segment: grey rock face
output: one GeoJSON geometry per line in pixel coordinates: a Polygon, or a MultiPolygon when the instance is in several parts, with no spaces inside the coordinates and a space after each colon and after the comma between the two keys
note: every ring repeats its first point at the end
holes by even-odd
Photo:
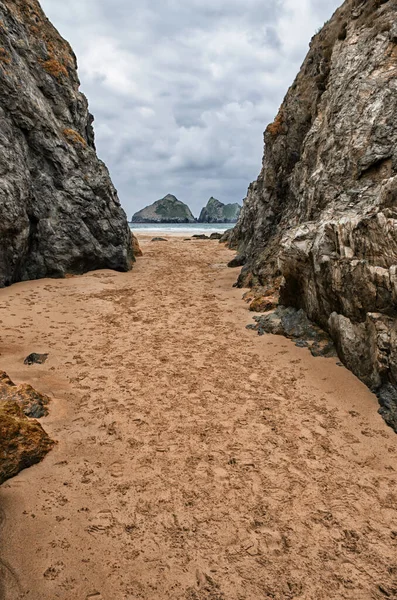
{"type": "Polygon", "coordinates": [[[211,197],[206,206],[202,210],[199,217],[198,222],[203,223],[234,223],[238,220],[242,206],[236,203],[226,205],[213,197],[211,197]]]}
{"type": "Polygon", "coordinates": [[[69,45],[58,33],[45,16],[36,0],[0,0],[0,287],[22,280],[61,276],[67,273],[78,273],[99,268],[110,268],[124,271],[130,268],[132,259],[131,236],[126,217],[106,168],[96,155],[92,122],[86,98],[79,92],[76,59],[69,45]]]}
{"type": "Polygon", "coordinates": [[[169,194],[151,205],[134,214],[131,220],[132,223],[192,223],[196,221],[188,206],[177,199],[174,195],[169,194]]]}
{"type": "MultiPolygon", "coordinates": [[[[347,0],[312,41],[310,51],[275,120],[265,131],[265,151],[262,170],[257,181],[250,186],[239,221],[231,235],[230,242],[246,260],[238,284],[262,285],[283,276],[279,303],[302,309],[333,337],[343,362],[373,390],[389,383],[395,387],[397,380],[397,115],[396,36],[395,30],[396,0],[362,2],[347,0]]],[[[383,412],[393,403],[393,396],[388,393],[388,402],[384,403],[383,412]]]]}

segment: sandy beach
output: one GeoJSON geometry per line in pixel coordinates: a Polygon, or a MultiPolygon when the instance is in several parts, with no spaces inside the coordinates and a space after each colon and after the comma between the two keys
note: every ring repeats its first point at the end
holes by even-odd
{"type": "Polygon", "coordinates": [[[27,382],[52,398],[49,416],[40,421],[57,445],[42,463],[20,473],[0,487],[0,600],[256,600],[260,599],[361,600],[397,598],[397,438],[377,413],[377,400],[363,384],[333,359],[315,358],[286,339],[272,336],[259,337],[244,327],[253,321],[239,289],[231,287],[238,274],[225,266],[234,254],[215,241],[185,241],[179,236],[156,244],[141,236],[143,255],[129,274],[102,271],[62,280],[44,280],[22,283],[0,290],[1,346],[0,365],[16,383],[27,382]],[[46,364],[26,366],[22,362],[30,352],[50,353],[46,364]]]}

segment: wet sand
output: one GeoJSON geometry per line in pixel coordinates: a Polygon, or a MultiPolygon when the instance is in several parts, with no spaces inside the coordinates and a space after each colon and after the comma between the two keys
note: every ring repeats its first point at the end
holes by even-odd
{"type": "Polygon", "coordinates": [[[170,238],[168,243],[141,242],[144,255],[128,275],[103,271],[69,279],[26,282],[0,291],[0,365],[16,383],[27,382],[55,399],[42,425],[59,444],[42,463],[21,473],[0,488],[1,600],[25,598],[32,600],[146,600],[371,599],[397,598],[397,438],[377,414],[377,401],[367,388],[334,360],[313,357],[284,338],[260,337],[244,328],[252,320],[241,291],[231,287],[238,273],[224,266],[233,254],[216,242],[170,238]],[[45,365],[24,366],[23,359],[32,352],[50,353],[45,365]]]}

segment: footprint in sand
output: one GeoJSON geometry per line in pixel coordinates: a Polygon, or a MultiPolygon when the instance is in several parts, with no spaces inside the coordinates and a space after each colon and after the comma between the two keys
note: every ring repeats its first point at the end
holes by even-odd
{"type": "Polygon", "coordinates": [[[86,597],[86,600],[104,600],[102,595],[98,592],[91,592],[93,593],[89,593],[86,597]]]}
{"type": "MultiPolygon", "coordinates": [[[[0,600],[12,600],[16,598],[20,598],[22,594],[22,591],[17,574],[8,563],[4,561],[0,557],[0,600]]],[[[4,511],[0,507],[0,529],[4,526],[5,522],[5,515],[4,511]]]]}
{"type": "Polygon", "coordinates": [[[109,530],[114,527],[115,522],[112,514],[110,510],[105,510],[100,512],[90,521],[90,525],[86,529],[87,532],[92,534],[99,533],[103,533],[109,530]]]}
{"type": "Polygon", "coordinates": [[[112,464],[110,468],[110,472],[111,476],[115,478],[119,478],[122,477],[123,473],[123,468],[121,463],[117,462],[116,462],[112,464]]]}

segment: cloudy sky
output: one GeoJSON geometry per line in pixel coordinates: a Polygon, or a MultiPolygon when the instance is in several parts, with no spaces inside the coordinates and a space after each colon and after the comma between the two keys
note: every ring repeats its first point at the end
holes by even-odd
{"type": "Polygon", "coordinates": [[[226,203],[244,199],[248,185],[259,173],[263,150],[263,130],[272,120],[307,51],[310,38],[340,4],[340,0],[182,0],[40,0],[44,10],[63,36],[70,41],[78,57],[80,78],[94,115],[98,153],[108,166],[124,207],[129,217],[137,210],[169,193],[188,203],[196,215],[211,195],[226,203]]]}

